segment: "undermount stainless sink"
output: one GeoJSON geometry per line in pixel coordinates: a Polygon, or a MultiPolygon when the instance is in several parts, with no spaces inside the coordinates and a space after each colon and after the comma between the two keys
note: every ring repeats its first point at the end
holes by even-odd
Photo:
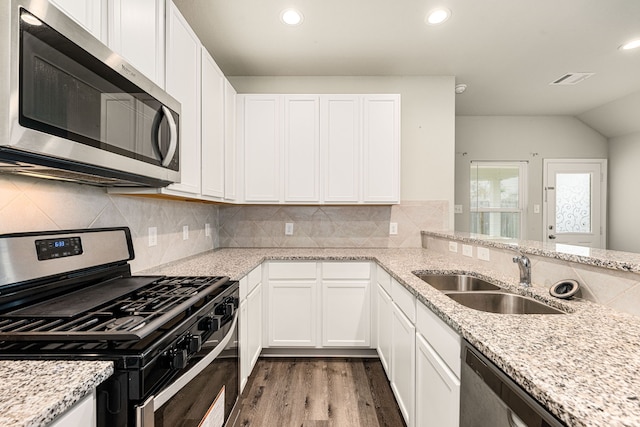
{"type": "Polygon", "coordinates": [[[481,311],[503,314],[566,314],[562,311],[545,304],[524,296],[502,292],[452,292],[445,294],[450,298],[459,303],[469,308],[481,311]]]}
{"type": "Polygon", "coordinates": [[[469,308],[481,311],[503,314],[567,314],[562,311],[528,297],[510,293],[496,285],[480,278],[465,274],[434,274],[414,272],[416,276],[458,303],[469,308]]]}
{"type": "Polygon", "coordinates": [[[443,292],[450,291],[487,291],[500,290],[500,287],[477,277],[461,274],[427,274],[413,273],[418,277],[436,289],[443,292]]]}

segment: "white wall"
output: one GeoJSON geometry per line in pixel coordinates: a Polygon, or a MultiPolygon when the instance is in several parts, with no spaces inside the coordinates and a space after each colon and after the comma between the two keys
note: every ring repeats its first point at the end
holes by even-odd
{"type": "Polygon", "coordinates": [[[640,132],[625,136],[609,139],[609,161],[608,168],[609,172],[608,189],[609,202],[608,219],[608,248],[621,251],[640,253],[640,192],[637,187],[640,180],[640,132]]]}
{"type": "MultiPolygon", "coordinates": [[[[455,78],[450,76],[401,76],[293,77],[289,76],[265,77],[229,77],[230,81],[239,93],[401,93],[402,138],[401,161],[401,200],[405,201],[447,201],[451,207],[454,196],[454,151],[455,105],[454,92],[455,78]]],[[[451,213],[450,224],[453,218],[451,213]]]]}
{"type": "Polygon", "coordinates": [[[528,161],[528,204],[526,236],[522,236],[523,240],[542,240],[542,213],[533,214],[533,204],[540,204],[542,209],[543,197],[542,184],[543,158],[607,158],[607,139],[574,117],[568,116],[457,116],[456,120],[455,177],[456,181],[455,196],[455,204],[463,205],[463,214],[455,214],[455,231],[469,231],[469,169],[471,160],[495,160],[528,161]]]}

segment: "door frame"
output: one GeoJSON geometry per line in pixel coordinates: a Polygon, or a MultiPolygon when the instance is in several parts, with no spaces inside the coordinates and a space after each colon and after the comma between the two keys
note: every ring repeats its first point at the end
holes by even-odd
{"type": "Polygon", "coordinates": [[[591,164],[596,163],[600,165],[600,171],[601,175],[600,180],[601,185],[600,192],[600,225],[601,229],[600,238],[600,248],[606,249],[607,241],[607,175],[607,159],[597,158],[571,159],[554,158],[550,159],[543,159],[543,185],[542,189],[543,207],[542,242],[547,243],[546,233],[548,232],[548,208],[547,189],[548,185],[547,181],[548,165],[554,163],[558,163],[591,164]]]}

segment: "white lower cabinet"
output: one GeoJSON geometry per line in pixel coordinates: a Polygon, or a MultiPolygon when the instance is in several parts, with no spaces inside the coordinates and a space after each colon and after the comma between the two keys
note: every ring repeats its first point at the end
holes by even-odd
{"type": "Polygon", "coordinates": [[[416,408],[415,417],[415,425],[422,427],[457,427],[459,423],[459,409],[460,379],[454,374],[421,334],[416,333],[416,391],[415,402],[416,408]]]}
{"type": "Polygon", "coordinates": [[[413,323],[402,311],[399,306],[393,303],[392,316],[391,372],[391,386],[396,398],[398,405],[408,427],[414,427],[415,364],[415,327],[413,323]]]}
{"type": "Polygon", "coordinates": [[[275,281],[270,279],[269,284],[268,308],[269,312],[268,343],[270,347],[315,347],[317,343],[316,336],[316,320],[317,316],[316,309],[317,302],[316,293],[316,280],[309,280],[275,281]]]}
{"type": "Polygon", "coordinates": [[[416,361],[416,394],[415,398],[416,412],[416,418],[415,425],[422,427],[457,427],[459,423],[460,383],[460,363],[461,337],[422,303],[417,303],[416,361]]]}
{"type": "Polygon", "coordinates": [[[96,395],[95,389],[76,403],[68,410],[55,419],[48,427],[75,427],[79,426],[88,427],[95,427],[97,422],[96,409],[96,395]]]}
{"type": "Polygon", "coordinates": [[[391,363],[392,331],[393,303],[391,298],[382,285],[378,284],[377,289],[377,298],[376,302],[377,306],[377,351],[382,364],[389,378],[391,378],[391,363]]]}
{"type": "Polygon", "coordinates": [[[371,262],[269,262],[268,267],[267,309],[266,318],[266,342],[269,347],[292,347],[327,348],[332,347],[371,348],[371,293],[370,288],[371,262]]]}
{"type": "Polygon", "coordinates": [[[240,369],[240,390],[243,390],[248,378],[252,371],[262,350],[262,317],[263,313],[262,308],[263,304],[262,297],[262,267],[258,266],[246,276],[240,280],[240,291],[239,320],[240,324],[239,333],[240,369]]]}
{"type": "Polygon", "coordinates": [[[371,347],[371,335],[370,318],[371,314],[370,273],[371,268],[369,263],[336,262],[323,262],[322,267],[322,346],[327,347],[371,347]]]}

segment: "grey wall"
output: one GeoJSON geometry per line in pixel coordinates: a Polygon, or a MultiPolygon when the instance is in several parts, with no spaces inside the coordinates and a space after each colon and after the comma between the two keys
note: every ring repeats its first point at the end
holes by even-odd
{"type": "Polygon", "coordinates": [[[609,162],[608,169],[609,173],[608,188],[608,248],[616,250],[640,253],[640,191],[637,186],[640,181],[640,133],[609,139],[609,162]]]}
{"type": "Polygon", "coordinates": [[[526,235],[523,239],[542,240],[542,207],[543,197],[542,184],[543,158],[607,158],[607,139],[574,117],[566,116],[457,116],[455,129],[456,133],[455,178],[455,204],[463,205],[463,214],[455,214],[455,231],[469,231],[469,169],[471,160],[495,160],[528,161],[528,202],[526,235]],[[541,204],[541,213],[535,214],[533,210],[533,204],[541,204]]]}

